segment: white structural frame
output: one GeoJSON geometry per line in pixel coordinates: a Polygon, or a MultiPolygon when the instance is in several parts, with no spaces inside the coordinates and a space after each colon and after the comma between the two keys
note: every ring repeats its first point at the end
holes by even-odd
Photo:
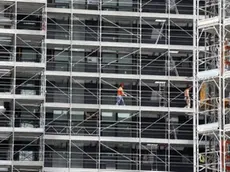
{"type": "MultiPolygon", "coordinates": [[[[105,146],[117,154],[122,156],[131,161],[128,157],[106,145],[107,142],[122,143],[133,143],[138,144],[139,150],[138,159],[136,162],[136,171],[142,171],[141,165],[142,161],[142,149],[146,150],[153,156],[165,164],[165,171],[171,171],[171,149],[177,151],[174,146],[191,146],[192,140],[172,139],[172,133],[186,123],[176,127],[168,120],[165,125],[167,129],[165,139],[153,138],[142,138],[142,131],[158,122],[154,122],[142,130],[142,115],[147,112],[154,112],[162,115],[160,119],[165,118],[169,119],[173,118],[175,114],[191,117],[196,111],[196,107],[186,109],[169,106],[163,107],[149,107],[141,106],[143,94],[141,90],[141,86],[148,86],[147,81],[157,80],[167,82],[166,87],[168,88],[167,97],[167,102],[171,102],[170,96],[171,96],[170,88],[174,87],[178,89],[180,93],[174,99],[183,94],[183,90],[174,85],[174,82],[195,82],[192,77],[171,76],[171,70],[176,69],[170,62],[172,61],[171,54],[176,51],[190,52],[194,51],[194,46],[170,45],[171,37],[171,32],[170,27],[175,20],[184,20],[192,22],[194,16],[190,15],[171,14],[170,10],[172,4],[169,2],[165,14],[142,13],[142,7],[147,4],[142,4],[142,0],[139,2],[138,12],[114,12],[102,10],[102,0],[99,0],[98,10],[79,10],[73,9],[74,4],[74,0],[70,1],[70,9],[48,8],[46,0],[4,0],[4,2],[11,2],[15,4],[14,29],[0,29],[1,34],[7,34],[13,37],[13,62],[0,63],[0,66],[11,68],[13,79],[12,83],[14,92],[1,94],[1,100],[13,101],[13,105],[12,109],[15,110],[16,103],[28,111],[23,105],[28,103],[33,102],[40,107],[40,128],[33,128],[29,131],[18,127],[13,127],[0,128],[0,133],[7,133],[4,139],[10,138],[12,142],[11,147],[11,157],[9,161],[0,161],[0,166],[8,165],[12,172],[19,171],[28,168],[35,169],[39,171],[105,171],[100,169],[101,161],[101,147],[105,146]],[[76,126],[72,126],[72,115],[76,110],[91,111],[96,111],[93,115],[102,113],[103,111],[116,112],[123,112],[134,113],[129,117],[138,116],[137,132],[139,136],[135,138],[121,137],[105,137],[101,135],[101,131],[106,130],[102,126],[102,122],[101,115],[98,118],[98,134],[95,136],[78,136],[74,135],[73,130],[76,126]],[[138,19],[140,26],[138,29],[139,40],[135,43],[115,43],[102,41],[102,23],[108,16],[117,17],[130,17],[138,19]],[[129,74],[125,75],[121,74],[112,74],[102,73],[103,64],[102,63],[102,48],[115,48],[117,49],[130,48],[136,49],[129,54],[139,52],[138,57],[138,74],[129,74]],[[117,80],[121,79],[128,82],[136,81],[138,84],[136,106],[124,106],[106,105],[102,104],[102,83],[112,86],[116,90],[112,84],[106,79],[112,79],[117,80]],[[85,141],[87,142],[94,141],[99,143],[99,153],[97,161],[97,169],[76,169],[72,168],[72,149],[76,141],[85,141]],[[40,8],[44,10],[42,14],[44,24],[43,29],[39,31],[25,30],[19,30],[17,27],[17,3],[41,3],[40,8]],[[99,34],[98,41],[84,41],[74,40],[73,29],[75,15],[87,15],[98,16],[99,20],[99,34]],[[41,50],[42,48],[42,59],[41,63],[29,62],[17,62],[16,58],[17,54],[16,50],[18,39],[30,46],[27,42],[20,38],[21,35],[26,35],[39,37],[42,41],[41,50]],[[73,84],[77,82],[76,79],[84,79],[93,78],[99,80],[99,85],[97,95],[98,104],[78,104],[73,102],[73,84]],[[81,72],[74,72],[73,68],[76,63],[73,60],[73,49],[77,47],[90,48],[99,50],[99,62],[98,60],[99,71],[94,73],[81,72]],[[68,142],[68,158],[65,159],[68,163],[68,168],[59,169],[45,167],[45,148],[50,140],[53,141],[64,141],[68,142]],[[142,75],[142,52],[149,49],[152,51],[163,51],[167,57],[165,63],[167,70],[165,76],[153,75],[155,76],[142,75]],[[40,140],[39,161],[29,162],[20,162],[14,161],[14,142],[20,136],[32,139],[31,143],[40,140]],[[47,20],[49,15],[59,13],[70,15],[70,26],[68,31],[69,40],[47,39],[47,20]],[[28,81],[37,75],[41,75],[41,95],[16,95],[16,86],[17,72],[24,70],[33,71],[35,68],[38,72],[32,74],[28,81]],[[70,67],[68,72],[52,71],[47,71],[47,50],[48,46],[66,47],[70,54],[70,67]],[[154,44],[148,44],[142,43],[142,21],[150,25],[145,19],[161,19],[168,20],[161,25],[167,24],[168,29],[162,34],[166,34],[165,44],[158,44],[159,37],[162,33],[159,33],[158,38],[154,44]],[[69,98],[67,103],[47,102],[47,85],[53,77],[60,78],[69,78],[70,83],[69,88],[69,95],[57,86],[53,86],[69,98]],[[57,119],[53,119],[48,123],[46,123],[46,111],[56,108],[66,110],[70,115],[68,119],[69,125],[63,127],[63,130],[59,131],[54,135],[46,133],[49,128],[53,127],[48,125],[57,119]],[[159,144],[168,145],[164,161],[151,150],[153,144],[159,144]],[[67,128],[69,133],[65,135],[63,133],[67,128]],[[145,146],[145,144],[151,144],[151,149],[145,146]]],[[[125,120],[120,120],[106,128],[109,128],[121,123],[125,120]]],[[[189,162],[192,162],[178,151],[177,154],[184,158],[189,162]]],[[[15,118],[15,111],[13,111],[12,120],[14,126],[15,118]]],[[[198,47],[199,50],[203,50],[203,47],[198,47]]],[[[84,89],[90,92],[87,88],[83,86],[84,89]]],[[[88,118],[81,122],[87,122],[88,118]]],[[[205,142],[199,143],[203,146],[205,142]]],[[[187,32],[181,28],[182,32],[187,32]]],[[[126,54],[121,58],[126,58],[126,54]]],[[[58,154],[58,151],[54,150],[53,151],[58,154]]],[[[116,23],[111,22],[116,26],[116,23]]],[[[133,95],[129,94],[130,98],[133,95]]]]}

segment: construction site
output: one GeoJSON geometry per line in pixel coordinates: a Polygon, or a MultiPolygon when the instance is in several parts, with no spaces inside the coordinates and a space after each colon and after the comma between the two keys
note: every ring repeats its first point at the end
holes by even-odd
{"type": "Polygon", "coordinates": [[[228,83],[230,76],[230,0],[0,0],[0,172],[200,172],[230,172],[230,87],[228,83]]]}

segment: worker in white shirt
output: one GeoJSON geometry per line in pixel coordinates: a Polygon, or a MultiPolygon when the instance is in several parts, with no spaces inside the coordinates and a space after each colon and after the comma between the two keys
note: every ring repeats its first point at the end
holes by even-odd
{"type": "Polygon", "coordinates": [[[191,104],[191,101],[190,94],[189,94],[192,87],[191,86],[187,86],[187,87],[184,92],[184,98],[186,102],[186,104],[185,108],[190,108],[191,104]]]}

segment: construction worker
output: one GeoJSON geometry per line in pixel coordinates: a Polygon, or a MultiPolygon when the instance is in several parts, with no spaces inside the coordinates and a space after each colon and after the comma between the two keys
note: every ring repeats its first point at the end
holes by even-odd
{"type": "Polygon", "coordinates": [[[190,96],[189,93],[192,87],[191,86],[187,86],[187,87],[184,92],[184,98],[186,102],[186,104],[185,108],[190,108],[191,102],[190,96]]]}
{"type": "Polygon", "coordinates": [[[123,97],[123,96],[127,96],[124,92],[123,87],[124,89],[124,84],[122,84],[124,83],[120,84],[119,88],[117,90],[117,100],[116,105],[125,105],[125,103],[123,97]]]}

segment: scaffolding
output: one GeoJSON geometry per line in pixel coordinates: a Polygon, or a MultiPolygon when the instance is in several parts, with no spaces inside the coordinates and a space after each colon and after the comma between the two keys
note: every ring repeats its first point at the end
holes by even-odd
{"type": "Polygon", "coordinates": [[[196,111],[196,115],[194,118],[194,163],[195,166],[194,171],[217,171],[226,172],[230,170],[229,159],[229,102],[229,23],[229,6],[230,2],[227,0],[210,0],[206,1],[198,0],[194,3],[195,9],[194,15],[196,19],[195,25],[195,34],[194,32],[195,39],[194,44],[196,53],[195,54],[194,66],[196,66],[194,73],[194,78],[195,92],[194,90],[195,104],[194,111],[196,111]],[[200,141],[206,141],[207,145],[203,148],[200,147],[200,141]],[[205,47],[204,51],[199,50],[200,45],[205,47]],[[205,121],[200,121],[201,116],[205,121]]]}
{"type": "MultiPolygon", "coordinates": [[[[4,0],[0,2],[0,140],[0,169],[4,171],[19,172],[33,171],[42,172],[58,172],[69,171],[73,172],[120,171],[124,172],[135,171],[176,171],[180,172],[193,169],[193,118],[196,111],[195,96],[191,97],[192,108],[185,108],[184,92],[186,88],[194,83],[194,55],[193,34],[194,26],[193,1],[184,0],[93,0],[4,0]],[[125,100],[125,106],[116,106],[117,88],[124,82],[125,100]]],[[[208,139],[199,142],[200,147],[204,148],[208,139]]],[[[204,52],[205,46],[200,46],[196,49],[204,52]]],[[[195,89],[189,93],[194,94],[195,89]]]]}
{"type": "Polygon", "coordinates": [[[28,2],[20,1],[5,0],[0,2],[0,72],[1,118],[0,140],[1,170],[4,171],[10,171],[14,172],[19,171],[39,171],[43,166],[44,139],[45,111],[44,103],[45,101],[45,85],[46,47],[45,43],[46,33],[44,27],[46,15],[46,5],[45,1],[30,1],[28,2]]]}

